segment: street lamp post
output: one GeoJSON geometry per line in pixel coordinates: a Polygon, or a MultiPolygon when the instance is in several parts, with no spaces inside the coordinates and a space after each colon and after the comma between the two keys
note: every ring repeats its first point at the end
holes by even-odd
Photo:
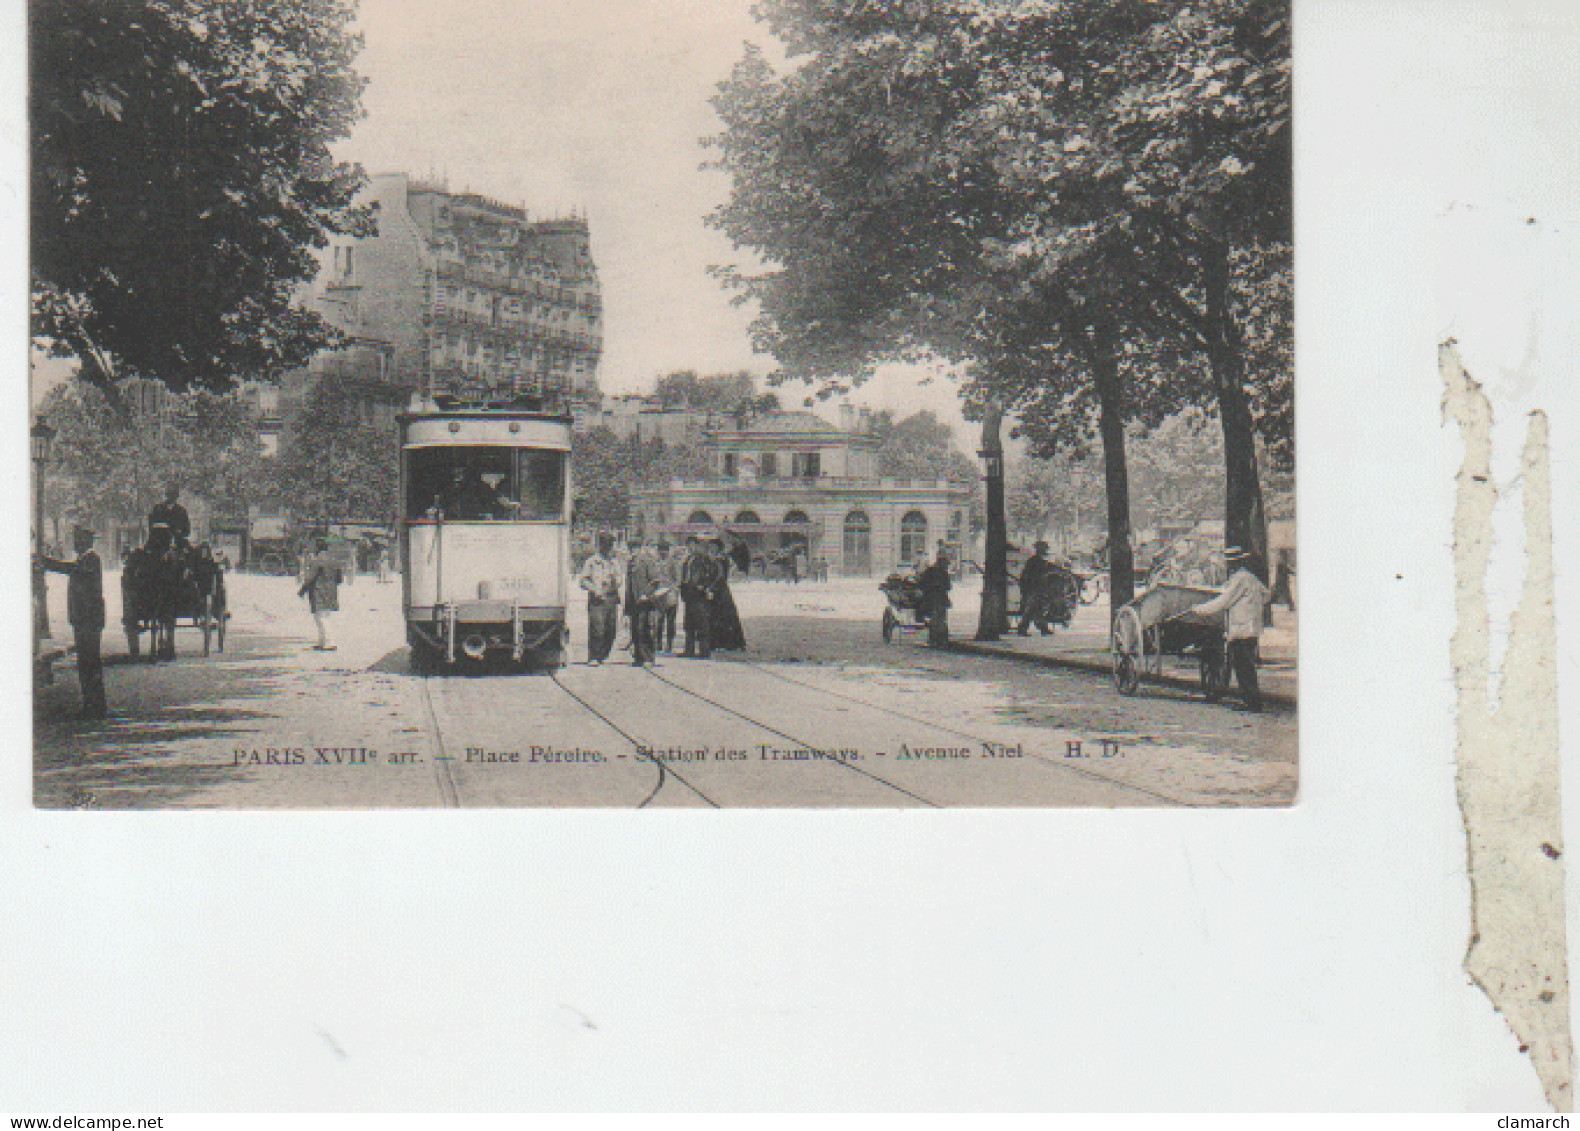
{"type": "Polygon", "coordinates": [[[1004,491],[1004,460],[1000,429],[1003,408],[994,401],[984,407],[982,427],[982,443],[978,453],[986,488],[986,522],[983,570],[984,576],[977,640],[997,640],[1008,627],[1007,594],[1008,585],[1007,562],[1007,536],[1004,491]]]}
{"type": "MultiPolygon", "coordinates": [[[[49,426],[40,415],[30,430],[31,454],[35,470],[34,551],[41,558],[44,550],[44,476],[56,430],[49,426]]],[[[33,571],[35,642],[51,636],[47,607],[47,588],[42,567],[33,571]]]]}

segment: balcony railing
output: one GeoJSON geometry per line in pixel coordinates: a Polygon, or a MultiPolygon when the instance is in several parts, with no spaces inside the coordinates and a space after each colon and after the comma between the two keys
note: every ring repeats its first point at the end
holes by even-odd
{"type": "Polygon", "coordinates": [[[796,477],[782,476],[751,479],[733,478],[703,479],[674,479],[669,482],[669,488],[678,490],[719,489],[760,491],[777,489],[787,491],[804,490],[808,488],[831,488],[877,490],[892,490],[897,489],[938,491],[967,490],[968,485],[943,479],[910,479],[875,477],[826,476],[796,477]]]}

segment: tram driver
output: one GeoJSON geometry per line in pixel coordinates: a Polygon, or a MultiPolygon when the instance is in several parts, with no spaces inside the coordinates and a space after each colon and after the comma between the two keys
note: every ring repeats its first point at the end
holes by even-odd
{"type": "Polygon", "coordinates": [[[496,519],[511,517],[519,508],[519,503],[505,496],[478,469],[457,463],[451,470],[451,478],[435,500],[434,511],[441,511],[446,519],[464,521],[496,519]]]}

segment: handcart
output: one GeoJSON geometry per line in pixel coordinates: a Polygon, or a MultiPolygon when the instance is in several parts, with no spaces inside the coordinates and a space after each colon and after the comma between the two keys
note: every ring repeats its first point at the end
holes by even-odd
{"type": "Polygon", "coordinates": [[[884,594],[887,602],[882,614],[881,625],[882,638],[886,643],[890,643],[896,630],[913,631],[922,630],[928,627],[925,598],[917,576],[909,574],[893,573],[878,587],[884,594]]]}
{"type": "Polygon", "coordinates": [[[1164,656],[1197,659],[1201,689],[1209,702],[1216,702],[1227,690],[1229,674],[1225,636],[1225,614],[1203,616],[1188,610],[1219,595],[1222,590],[1207,586],[1161,583],[1152,585],[1116,612],[1111,631],[1111,655],[1113,676],[1117,690],[1124,695],[1134,695],[1143,676],[1161,677],[1164,656]]]}

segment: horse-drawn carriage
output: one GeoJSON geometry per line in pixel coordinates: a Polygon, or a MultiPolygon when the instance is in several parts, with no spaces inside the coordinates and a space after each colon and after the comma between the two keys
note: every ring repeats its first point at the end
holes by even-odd
{"type": "Polygon", "coordinates": [[[202,631],[204,657],[210,654],[212,641],[223,652],[228,616],[223,567],[202,549],[175,542],[166,537],[154,536],[145,545],[128,552],[121,576],[123,624],[131,657],[141,655],[141,634],[149,633],[149,661],[175,658],[175,629],[183,622],[202,631]]]}

